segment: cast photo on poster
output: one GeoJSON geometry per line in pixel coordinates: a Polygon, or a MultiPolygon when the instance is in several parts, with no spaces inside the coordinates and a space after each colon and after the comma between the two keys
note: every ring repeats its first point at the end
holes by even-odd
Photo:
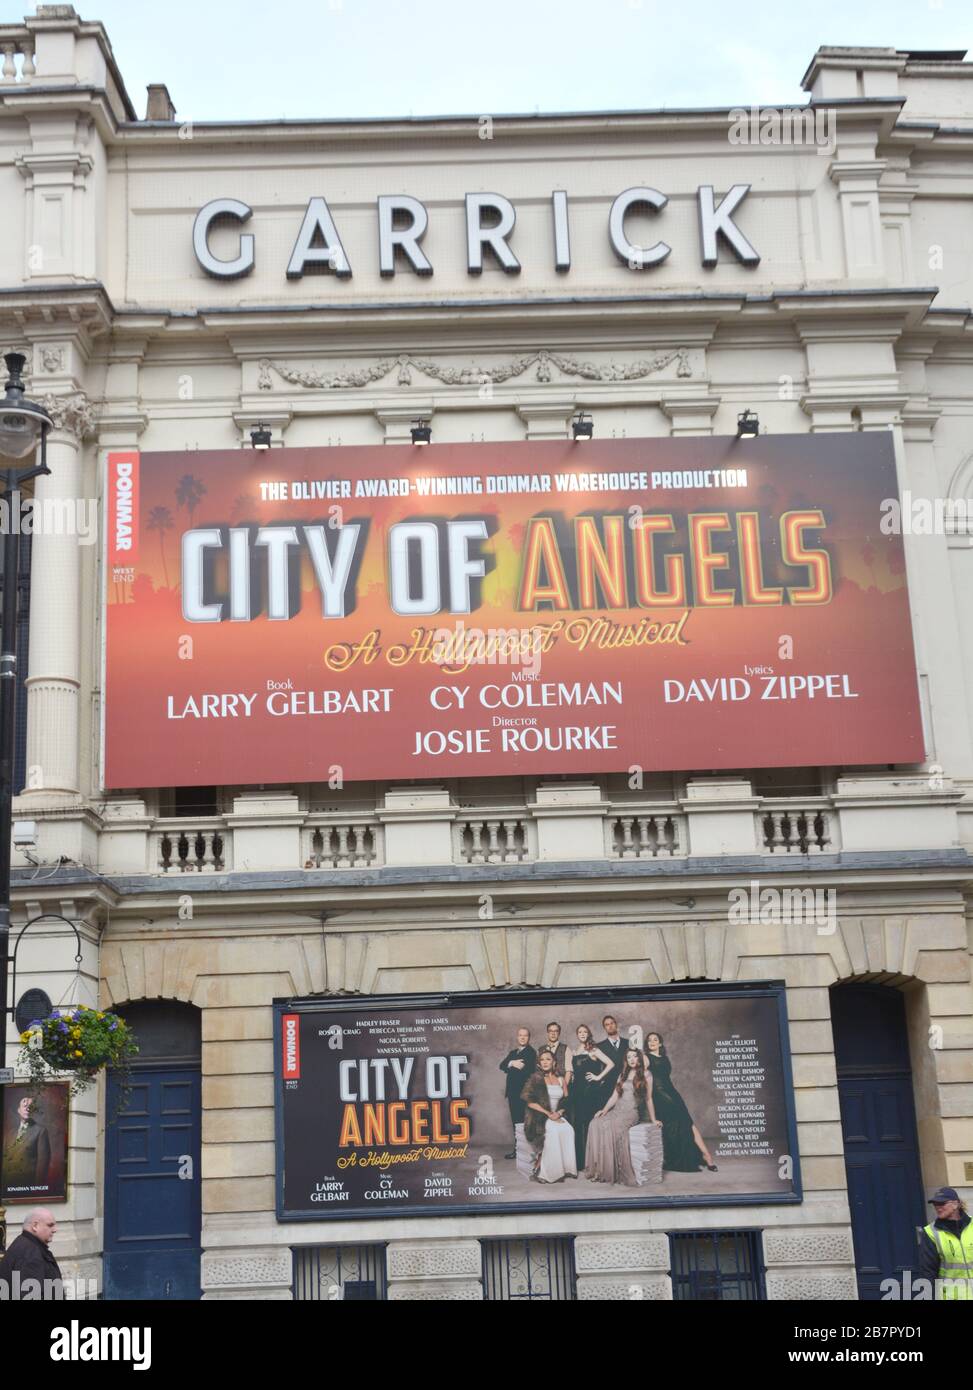
{"type": "Polygon", "coordinates": [[[47,1204],[67,1201],[69,1112],[69,1082],[50,1082],[37,1087],[13,1084],[3,1087],[2,1137],[3,1151],[1,1200],[7,1204],[24,1203],[47,1204]]]}

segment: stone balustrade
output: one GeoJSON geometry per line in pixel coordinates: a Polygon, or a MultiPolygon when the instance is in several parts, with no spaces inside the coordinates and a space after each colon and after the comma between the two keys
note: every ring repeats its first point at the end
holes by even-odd
{"type": "Polygon", "coordinates": [[[668,808],[636,810],[626,807],[625,814],[606,818],[609,835],[608,851],[610,856],[624,859],[670,857],[686,854],[685,817],[678,815],[677,807],[668,808]]]}
{"type": "Polygon", "coordinates": [[[532,839],[530,822],[525,809],[516,811],[482,813],[476,816],[460,816],[454,824],[454,862],[473,864],[486,864],[517,863],[536,858],[536,842],[532,839]]]}
{"type": "MultiPolygon", "coordinates": [[[[109,875],[218,873],[277,870],[354,870],[422,865],[503,866],[542,862],[620,861],[655,865],[725,856],[766,857],[767,863],[821,859],[841,853],[956,850],[963,845],[964,797],[947,782],[933,787],[921,775],[840,778],[830,796],[760,798],[748,781],[730,777],[691,778],[682,794],[669,801],[607,798],[598,782],[542,782],[522,804],[458,805],[447,787],[393,787],[350,808],[312,809],[292,791],[245,791],[235,796],[232,811],[210,816],[158,817],[136,793],[110,799],[73,815],[61,805],[46,810],[32,803],[29,812],[37,827],[37,845],[30,851],[41,864],[54,864],[60,856],[109,875]]],[[[20,848],[14,847],[13,868],[27,866],[20,848]]]]}
{"type": "Polygon", "coordinates": [[[15,84],[29,84],[36,75],[34,38],[28,30],[7,26],[0,26],[0,53],[2,53],[2,65],[0,65],[0,87],[15,84]]]}
{"type": "Polygon", "coordinates": [[[150,872],[173,873],[204,872],[225,872],[232,868],[231,835],[219,817],[192,822],[172,817],[164,822],[157,821],[152,832],[152,843],[154,851],[150,856],[150,872]]]}
{"type": "Polygon", "coordinates": [[[332,869],[368,867],[384,861],[382,829],[374,820],[363,816],[348,820],[333,818],[316,819],[309,824],[302,835],[302,864],[304,868],[328,868],[332,869]]]}
{"type": "Polygon", "coordinates": [[[764,802],[757,814],[758,842],[761,848],[772,853],[812,854],[826,852],[836,852],[840,847],[835,841],[837,827],[831,804],[825,797],[813,800],[764,802]]]}

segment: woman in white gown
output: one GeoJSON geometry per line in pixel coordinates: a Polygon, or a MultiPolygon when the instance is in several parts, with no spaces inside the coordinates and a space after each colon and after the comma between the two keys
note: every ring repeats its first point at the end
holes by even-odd
{"type": "Polygon", "coordinates": [[[574,1130],[562,1112],[566,1094],[564,1079],[556,1074],[554,1054],[547,1049],[540,1049],[537,1060],[538,1069],[525,1085],[523,1097],[526,1104],[525,1121],[525,1135],[534,1146],[537,1156],[532,1179],[548,1183],[561,1182],[567,1177],[577,1177],[574,1130]]]}

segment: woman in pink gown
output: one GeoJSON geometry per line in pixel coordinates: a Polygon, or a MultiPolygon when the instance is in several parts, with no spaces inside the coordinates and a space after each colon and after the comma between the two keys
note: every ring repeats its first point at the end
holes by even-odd
{"type": "Polygon", "coordinates": [[[653,1125],[657,1123],[652,1101],[651,1083],[640,1051],[630,1047],[618,1081],[608,1101],[590,1121],[586,1149],[585,1175],[590,1181],[631,1186],[638,1185],[631,1159],[629,1138],[632,1127],[648,1119],[653,1125]]]}

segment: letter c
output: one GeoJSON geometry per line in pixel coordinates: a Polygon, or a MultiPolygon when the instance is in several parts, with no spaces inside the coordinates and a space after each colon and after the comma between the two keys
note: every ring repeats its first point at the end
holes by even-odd
{"type": "Polygon", "coordinates": [[[661,239],[649,248],[638,247],[629,241],[624,228],[625,218],[630,209],[641,206],[660,212],[668,202],[668,198],[657,190],[646,187],[634,187],[618,195],[611,206],[609,217],[609,237],[616,256],[625,264],[634,269],[642,269],[661,263],[670,253],[671,247],[661,239]]]}

